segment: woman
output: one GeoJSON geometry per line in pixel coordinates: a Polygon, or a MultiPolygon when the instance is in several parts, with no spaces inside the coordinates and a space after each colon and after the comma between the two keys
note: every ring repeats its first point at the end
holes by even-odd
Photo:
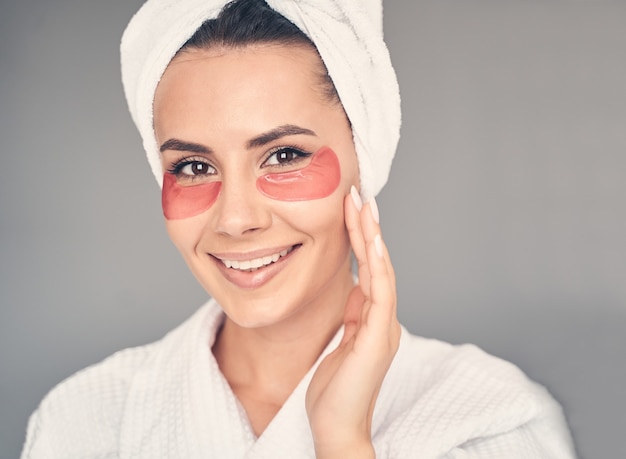
{"type": "Polygon", "coordinates": [[[213,299],[185,323],[156,343],[123,351],[65,381],[48,395],[30,421],[23,457],[100,457],[367,458],[574,457],[560,408],[544,389],[527,380],[517,368],[469,346],[458,347],[412,336],[397,323],[394,273],[381,236],[375,196],[385,182],[398,137],[399,105],[396,82],[380,32],[380,6],[374,2],[311,2],[240,0],[233,2],[150,0],[132,20],[122,41],[123,80],[131,114],[141,133],[151,166],[162,187],[162,203],[168,233],[195,276],[213,299]],[[351,272],[351,251],[358,263],[358,283],[351,272]]]}

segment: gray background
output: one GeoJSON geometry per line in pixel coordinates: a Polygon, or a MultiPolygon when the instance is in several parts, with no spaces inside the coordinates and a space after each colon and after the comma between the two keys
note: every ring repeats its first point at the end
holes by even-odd
{"type": "MultiPolygon", "coordinates": [[[[386,34],[402,88],[404,116],[403,135],[390,183],[379,197],[384,231],[398,274],[401,319],[412,332],[457,343],[472,342],[521,366],[530,376],[548,386],[565,407],[582,459],[624,457],[626,358],[626,90],[626,6],[625,2],[505,1],[385,1],[386,34]]],[[[141,0],[3,0],[0,4],[0,259],[0,457],[18,456],[28,415],[51,387],[71,373],[120,349],[154,340],[188,316],[206,298],[167,239],[163,226],[157,189],[123,100],[118,63],[118,37],[141,0]]]]}

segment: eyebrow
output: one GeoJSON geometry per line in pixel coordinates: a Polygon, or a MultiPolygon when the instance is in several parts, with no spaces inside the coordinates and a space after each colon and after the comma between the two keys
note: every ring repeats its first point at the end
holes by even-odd
{"type": "Polygon", "coordinates": [[[309,129],[297,126],[298,125],[285,124],[287,125],[282,125],[253,138],[247,142],[247,148],[250,149],[265,145],[285,136],[298,135],[302,135],[317,136],[315,132],[309,129]]]}
{"type": "MultiPolygon", "coordinates": [[[[247,149],[251,149],[265,145],[283,137],[294,135],[301,135],[318,136],[315,132],[309,129],[295,125],[287,124],[276,127],[249,140],[246,145],[247,149]]],[[[175,138],[171,138],[163,143],[160,147],[160,153],[167,150],[184,151],[188,151],[193,153],[206,154],[210,154],[214,152],[208,147],[197,143],[180,140],[175,138]]]]}
{"type": "Polygon", "coordinates": [[[195,153],[208,154],[212,153],[211,149],[203,145],[191,142],[184,141],[177,139],[173,138],[164,142],[160,147],[160,152],[163,152],[167,150],[186,151],[195,153]]]}

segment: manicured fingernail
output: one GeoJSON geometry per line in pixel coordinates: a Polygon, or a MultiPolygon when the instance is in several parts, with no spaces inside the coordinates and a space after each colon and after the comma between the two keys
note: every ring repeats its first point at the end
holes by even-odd
{"type": "Polygon", "coordinates": [[[377,234],[374,239],[374,244],[377,255],[382,258],[383,257],[383,253],[382,240],[380,234],[377,234]]]}
{"type": "Polygon", "coordinates": [[[372,216],[376,223],[379,223],[379,219],[380,219],[379,215],[379,211],[376,203],[375,198],[372,197],[369,202],[370,206],[370,209],[372,216]]]}
{"type": "Polygon", "coordinates": [[[356,189],[354,185],[350,188],[350,193],[355,206],[359,211],[362,209],[362,201],[357,190],[356,189]]]}

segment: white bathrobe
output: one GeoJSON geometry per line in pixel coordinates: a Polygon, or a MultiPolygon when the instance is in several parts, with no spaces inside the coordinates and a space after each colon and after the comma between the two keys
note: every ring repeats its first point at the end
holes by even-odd
{"type": "MultiPolygon", "coordinates": [[[[211,347],[223,318],[223,311],[211,300],[188,320],[156,343],[124,350],[70,377],[50,392],[30,419],[22,458],[185,458],[282,459],[315,458],[314,449],[304,405],[306,391],[317,364],[309,371],[259,438],[255,437],[244,410],[235,397],[211,353],[211,347]]],[[[387,375],[377,401],[372,428],[377,458],[434,458],[563,459],[575,457],[561,409],[544,388],[528,380],[515,366],[485,353],[471,345],[456,346],[411,335],[403,329],[399,350],[387,375]]],[[[341,337],[339,332],[328,346],[320,359],[338,345],[341,337]]]]}

